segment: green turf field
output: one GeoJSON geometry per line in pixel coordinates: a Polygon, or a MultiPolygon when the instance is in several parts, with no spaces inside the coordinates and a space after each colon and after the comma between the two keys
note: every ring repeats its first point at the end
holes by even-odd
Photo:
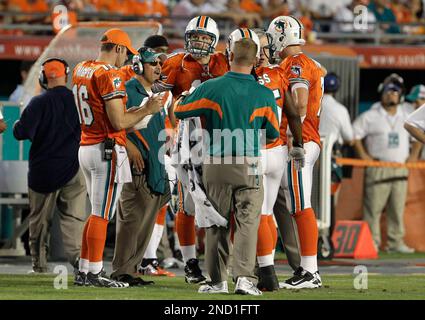
{"type": "MultiPolygon", "coordinates": [[[[347,299],[351,300],[360,299],[373,300],[380,299],[425,300],[425,275],[368,275],[368,290],[355,290],[353,286],[353,275],[326,275],[322,276],[324,287],[320,289],[294,291],[282,290],[271,293],[264,293],[262,297],[244,296],[232,294],[201,295],[197,293],[197,285],[189,285],[185,283],[183,277],[167,278],[150,277],[157,283],[147,287],[120,289],[106,289],[86,287],[74,287],[70,276],[68,283],[69,289],[53,289],[54,275],[0,275],[0,300],[11,299],[45,299],[49,300],[78,299],[84,300],[91,299],[140,299],[167,300],[171,299],[188,300],[257,300],[270,299],[277,300],[282,299],[286,300],[297,299],[328,299],[332,300],[347,299]]],[[[229,291],[233,292],[234,285],[230,283],[229,291]]],[[[282,280],[287,277],[282,275],[278,277],[282,280]]]]}

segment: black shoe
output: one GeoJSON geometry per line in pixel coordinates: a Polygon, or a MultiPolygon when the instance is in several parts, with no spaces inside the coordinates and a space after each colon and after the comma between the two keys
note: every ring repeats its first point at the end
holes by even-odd
{"type": "Polygon", "coordinates": [[[259,269],[259,280],[257,286],[257,288],[261,290],[262,291],[274,291],[279,289],[279,284],[278,279],[276,275],[274,265],[269,265],[271,266],[261,267],[259,269]]]}
{"type": "Polygon", "coordinates": [[[83,286],[90,285],[87,279],[87,277],[86,273],[79,271],[75,274],[74,283],[74,285],[79,286],[83,286]]]}
{"type": "Polygon", "coordinates": [[[280,282],[279,285],[280,288],[291,289],[310,289],[319,288],[321,284],[315,276],[301,267],[299,267],[295,272],[293,277],[283,282],[280,282]]]}
{"type": "Polygon", "coordinates": [[[106,275],[105,271],[101,270],[98,274],[94,274],[90,272],[87,275],[87,279],[88,285],[97,287],[118,288],[125,288],[129,287],[129,284],[125,282],[117,281],[107,278],[106,275]]]}
{"type": "Polygon", "coordinates": [[[195,259],[191,258],[193,259],[188,260],[185,267],[185,281],[188,283],[200,283],[205,281],[206,277],[202,275],[202,272],[199,266],[199,259],[195,259]]]}
{"type": "Polygon", "coordinates": [[[130,287],[139,286],[144,286],[154,284],[154,281],[146,281],[139,277],[134,277],[128,274],[124,274],[117,277],[116,276],[116,280],[121,282],[128,283],[128,284],[130,287]]]}

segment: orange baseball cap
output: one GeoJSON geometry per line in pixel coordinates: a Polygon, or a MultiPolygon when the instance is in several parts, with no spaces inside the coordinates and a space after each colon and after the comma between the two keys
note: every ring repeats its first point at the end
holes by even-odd
{"type": "Polygon", "coordinates": [[[133,48],[131,42],[130,38],[126,32],[120,29],[116,28],[114,28],[107,30],[104,34],[102,38],[106,38],[107,39],[101,41],[101,43],[113,43],[113,44],[125,46],[132,54],[138,54],[137,50],[133,48]]]}
{"type": "Polygon", "coordinates": [[[62,77],[66,75],[66,71],[65,66],[62,62],[56,60],[52,60],[44,64],[43,68],[45,74],[47,78],[57,78],[62,77]]]}

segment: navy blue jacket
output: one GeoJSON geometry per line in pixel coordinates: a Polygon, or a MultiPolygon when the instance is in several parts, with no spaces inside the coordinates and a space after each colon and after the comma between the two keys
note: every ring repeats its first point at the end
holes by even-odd
{"type": "Polygon", "coordinates": [[[30,150],[29,159],[28,185],[33,190],[40,193],[48,193],[53,192],[61,188],[75,176],[79,169],[78,152],[81,132],[78,113],[72,92],[67,88],[63,86],[59,86],[48,90],[40,95],[33,97],[23,112],[20,119],[14,125],[13,133],[16,139],[21,140],[29,139],[32,143],[30,150]]]}

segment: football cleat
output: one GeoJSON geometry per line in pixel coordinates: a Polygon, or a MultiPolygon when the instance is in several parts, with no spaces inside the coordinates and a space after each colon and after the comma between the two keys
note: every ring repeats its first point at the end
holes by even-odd
{"type": "Polygon", "coordinates": [[[192,258],[187,261],[185,268],[185,281],[188,283],[201,283],[205,281],[206,279],[205,275],[204,277],[199,266],[199,260],[197,259],[192,258]]]}
{"type": "Polygon", "coordinates": [[[102,269],[99,273],[95,274],[94,274],[90,272],[87,274],[87,281],[89,286],[99,287],[114,288],[125,288],[129,287],[129,284],[125,282],[117,281],[110,279],[106,277],[106,272],[102,269]]]}
{"type": "Polygon", "coordinates": [[[146,281],[139,277],[134,277],[128,274],[123,274],[121,275],[116,277],[113,279],[120,282],[127,283],[131,287],[141,286],[145,286],[154,284],[154,281],[146,281]]]}
{"type": "Polygon", "coordinates": [[[229,293],[227,281],[223,281],[214,285],[210,283],[205,284],[200,286],[198,290],[198,293],[206,293],[210,294],[221,293],[229,293]]]}
{"type": "Polygon", "coordinates": [[[87,277],[86,273],[79,271],[75,274],[74,283],[74,285],[79,286],[83,286],[90,285],[87,279],[87,277]]]}
{"type": "Polygon", "coordinates": [[[175,274],[160,267],[158,261],[159,260],[154,259],[149,261],[149,263],[145,264],[144,262],[149,259],[144,259],[139,269],[139,272],[144,275],[155,276],[162,276],[175,277],[175,274]]]}
{"type": "Polygon", "coordinates": [[[257,296],[262,295],[262,292],[249,280],[245,277],[238,277],[235,288],[234,293],[236,294],[249,295],[253,295],[257,296]]]}
{"type": "Polygon", "coordinates": [[[259,269],[259,280],[257,286],[257,288],[261,290],[262,291],[274,291],[279,289],[279,283],[276,275],[274,265],[269,265],[271,266],[261,267],[259,269]]]}
{"type": "Polygon", "coordinates": [[[287,280],[279,283],[279,288],[290,289],[310,289],[319,288],[321,285],[321,281],[320,276],[317,271],[313,276],[313,274],[305,270],[301,267],[300,267],[294,272],[294,276],[287,280]]]}
{"type": "Polygon", "coordinates": [[[322,286],[322,282],[321,277],[319,273],[319,271],[316,271],[313,275],[316,279],[316,283],[317,283],[319,288],[323,287],[322,286]]]}

